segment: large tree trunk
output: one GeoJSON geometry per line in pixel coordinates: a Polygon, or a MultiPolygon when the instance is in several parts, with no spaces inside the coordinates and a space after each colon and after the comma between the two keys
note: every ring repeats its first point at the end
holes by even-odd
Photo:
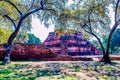
{"type": "MultiPolygon", "coordinates": [[[[53,10],[51,9],[44,9],[44,6],[46,2],[43,0],[40,1],[40,6],[42,6],[35,9],[30,11],[30,12],[23,14],[22,13],[16,6],[17,5],[15,5],[10,1],[6,0],[6,2],[10,3],[10,5],[14,7],[18,12],[20,14],[19,19],[17,26],[16,25],[13,19],[12,20],[9,16],[5,15],[6,18],[10,20],[13,24],[13,25],[16,29],[15,30],[11,35],[8,40],[6,49],[6,53],[3,61],[3,64],[10,63],[10,55],[12,47],[13,40],[14,40],[18,33],[20,29],[20,27],[24,19],[25,19],[30,15],[34,13],[39,11],[40,10],[53,10]]],[[[34,0],[33,2],[32,6],[34,4],[34,0]]],[[[28,11],[29,11],[29,10],[28,9],[28,11]]]]}
{"type": "Polygon", "coordinates": [[[13,41],[17,34],[19,30],[16,31],[16,29],[9,38],[8,41],[6,48],[6,51],[5,56],[3,62],[3,64],[7,64],[10,63],[11,59],[10,61],[10,56],[12,48],[12,45],[13,41]]]}
{"type": "MultiPolygon", "coordinates": [[[[6,53],[3,61],[3,64],[10,63],[10,55],[12,47],[13,40],[14,40],[18,33],[20,29],[22,23],[24,19],[25,19],[30,15],[40,10],[45,10],[43,8],[43,4],[42,7],[35,9],[27,13],[20,17],[19,22],[18,20],[18,24],[15,30],[11,35],[8,40],[6,49],[6,53]]],[[[15,26],[15,25],[14,24],[14,26],[15,26]]]]}
{"type": "Polygon", "coordinates": [[[97,35],[93,34],[94,38],[95,36],[98,41],[101,47],[103,53],[103,57],[101,61],[107,63],[111,63],[111,61],[109,55],[109,50],[106,55],[106,53],[103,45],[99,38],[98,39],[97,35]]]}
{"type": "Polygon", "coordinates": [[[104,56],[103,54],[102,62],[110,64],[111,62],[111,58],[110,60],[109,54],[105,54],[104,56]]]}
{"type": "Polygon", "coordinates": [[[111,39],[113,34],[117,27],[120,23],[120,20],[117,21],[117,11],[120,0],[117,0],[116,6],[115,9],[115,23],[110,32],[109,36],[108,37],[107,48],[105,56],[103,56],[103,59],[105,63],[111,63],[111,60],[109,56],[110,47],[111,43],[111,39]]]}
{"type": "Polygon", "coordinates": [[[20,27],[22,23],[23,18],[22,20],[21,18],[16,29],[11,35],[9,38],[7,43],[5,56],[3,62],[3,64],[7,64],[10,63],[11,59],[10,61],[10,57],[12,46],[13,41],[17,35],[20,29],[20,27]]]}
{"type": "Polygon", "coordinates": [[[107,63],[111,63],[111,60],[109,56],[110,47],[111,43],[111,39],[113,34],[119,23],[119,22],[120,21],[116,22],[111,30],[109,35],[107,44],[107,48],[105,56],[103,56],[103,62],[107,63]]]}
{"type": "Polygon", "coordinates": [[[5,58],[4,56],[3,64],[10,63],[10,55],[12,47],[12,44],[7,44],[6,49],[5,58]]]}
{"type": "Polygon", "coordinates": [[[96,34],[93,33],[93,35],[98,41],[101,47],[103,55],[103,57],[101,61],[104,62],[108,61],[109,62],[108,60],[110,60],[109,55],[106,55],[104,47],[102,43],[96,34]]]}

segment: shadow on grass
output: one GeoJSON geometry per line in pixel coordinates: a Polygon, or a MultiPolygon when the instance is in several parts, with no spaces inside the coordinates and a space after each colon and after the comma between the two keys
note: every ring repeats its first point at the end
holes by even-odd
{"type": "Polygon", "coordinates": [[[52,71],[53,70],[44,69],[46,70],[38,70],[37,73],[37,77],[44,76],[48,76],[59,75],[61,71],[60,70],[56,70],[52,71]]]}

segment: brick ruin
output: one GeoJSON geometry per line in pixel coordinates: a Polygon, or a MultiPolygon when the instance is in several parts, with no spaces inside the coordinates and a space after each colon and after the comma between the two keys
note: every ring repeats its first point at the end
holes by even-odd
{"type": "Polygon", "coordinates": [[[54,32],[50,32],[47,38],[44,42],[43,45],[50,49],[53,53],[56,53],[62,55],[76,56],[91,55],[98,55],[102,54],[96,47],[89,42],[83,38],[83,36],[81,32],[77,32],[77,31],[73,34],[75,35],[71,35],[68,33],[63,36],[60,37],[59,38],[58,33],[54,32]]]}
{"type": "MultiPolygon", "coordinates": [[[[89,42],[83,38],[82,33],[80,32],[75,32],[74,35],[66,34],[64,36],[58,37],[58,34],[55,32],[50,32],[47,38],[42,45],[38,44],[28,44],[18,43],[14,43],[12,48],[11,55],[11,60],[46,60],[51,61],[49,60],[56,61],[62,60],[65,61],[76,61],[80,60],[84,61],[88,60],[89,61],[93,59],[91,58],[89,58],[85,55],[101,55],[102,53],[95,47],[89,42]],[[85,56],[87,57],[82,57],[80,56],[85,56]]],[[[6,48],[5,49],[6,44],[0,44],[0,60],[3,60],[5,54],[6,48]]]]}
{"type": "MultiPolygon", "coordinates": [[[[11,59],[14,60],[42,60],[39,58],[50,58],[58,56],[52,52],[51,51],[51,50],[42,45],[36,44],[28,44],[18,43],[14,43],[11,51],[11,59]]],[[[5,49],[6,44],[0,44],[0,60],[3,60],[5,52],[6,52],[6,47],[5,49]]]]}

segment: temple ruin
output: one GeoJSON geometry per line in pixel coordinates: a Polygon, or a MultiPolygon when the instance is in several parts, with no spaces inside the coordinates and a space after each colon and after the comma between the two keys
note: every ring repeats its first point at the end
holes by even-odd
{"type": "Polygon", "coordinates": [[[73,34],[75,35],[69,35],[71,34],[67,33],[63,36],[59,37],[57,32],[50,32],[47,38],[44,42],[43,45],[44,45],[48,48],[53,52],[61,55],[65,55],[76,56],[93,55],[98,55],[102,54],[97,48],[88,41],[84,39],[82,34],[81,32],[77,32],[77,31],[73,34]]]}

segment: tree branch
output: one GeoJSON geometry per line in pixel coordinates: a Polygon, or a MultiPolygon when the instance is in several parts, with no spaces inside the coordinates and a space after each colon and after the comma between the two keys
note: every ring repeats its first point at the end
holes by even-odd
{"type": "Polygon", "coordinates": [[[35,0],[33,0],[31,5],[27,11],[26,12],[26,13],[29,12],[32,7],[33,7],[35,0]]]}
{"type": "Polygon", "coordinates": [[[116,4],[115,17],[115,23],[112,28],[109,34],[108,38],[107,47],[106,54],[109,55],[109,49],[111,44],[110,41],[111,43],[111,38],[114,32],[119,24],[119,21],[117,21],[117,11],[118,5],[120,1],[120,0],[118,0],[116,4]]]}
{"type": "Polygon", "coordinates": [[[44,4],[44,2],[43,4],[44,0],[41,0],[40,3],[42,9],[44,4]]]}
{"type": "Polygon", "coordinates": [[[99,37],[94,33],[90,31],[84,30],[86,32],[94,36],[98,41],[102,49],[103,55],[105,55],[105,49],[99,37]]]}
{"type": "Polygon", "coordinates": [[[6,2],[7,2],[13,6],[18,12],[21,18],[22,15],[22,12],[18,9],[16,5],[9,0],[6,0],[6,2]]]}
{"type": "Polygon", "coordinates": [[[90,30],[92,33],[92,28],[91,23],[90,16],[93,10],[91,8],[88,13],[88,22],[90,30]]]}
{"type": "Polygon", "coordinates": [[[118,0],[115,8],[115,24],[117,21],[117,11],[120,0],[118,0]]]}
{"type": "Polygon", "coordinates": [[[43,4],[44,6],[47,2],[47,0],[43,0],[43,4]]]}
{"type": "Polygon", "coordinates": [[[52,9],[45,9],[42,7],[40,8],[38,8],[33,10],[29,12],[24,15],[23,14],[23,18],[25,18],[31,14],[32,14],[40,10],[50,10],[55,11],[52,9]]]}
{"type": "Polygon", "coordinates": [[[90,34],[92,34],[92,32],[85,30],[84,31],[90,34]]]}
{"type": "Polygon", "coordinates": [[[42,8],[38,8],[36,9],[35,9],[27,13],[22,16],[23,19],[29,16],[29,15],[34,13],[38,11],[44,9],[42,8]]]}
{"type": "Polygon", "coordinates": [[[16,29],[16,25],[12,18],[11,18],[7,15],[2,16],[5,17],[13,23],[11,24],[13,24],[15,29],[16,29]]]}

